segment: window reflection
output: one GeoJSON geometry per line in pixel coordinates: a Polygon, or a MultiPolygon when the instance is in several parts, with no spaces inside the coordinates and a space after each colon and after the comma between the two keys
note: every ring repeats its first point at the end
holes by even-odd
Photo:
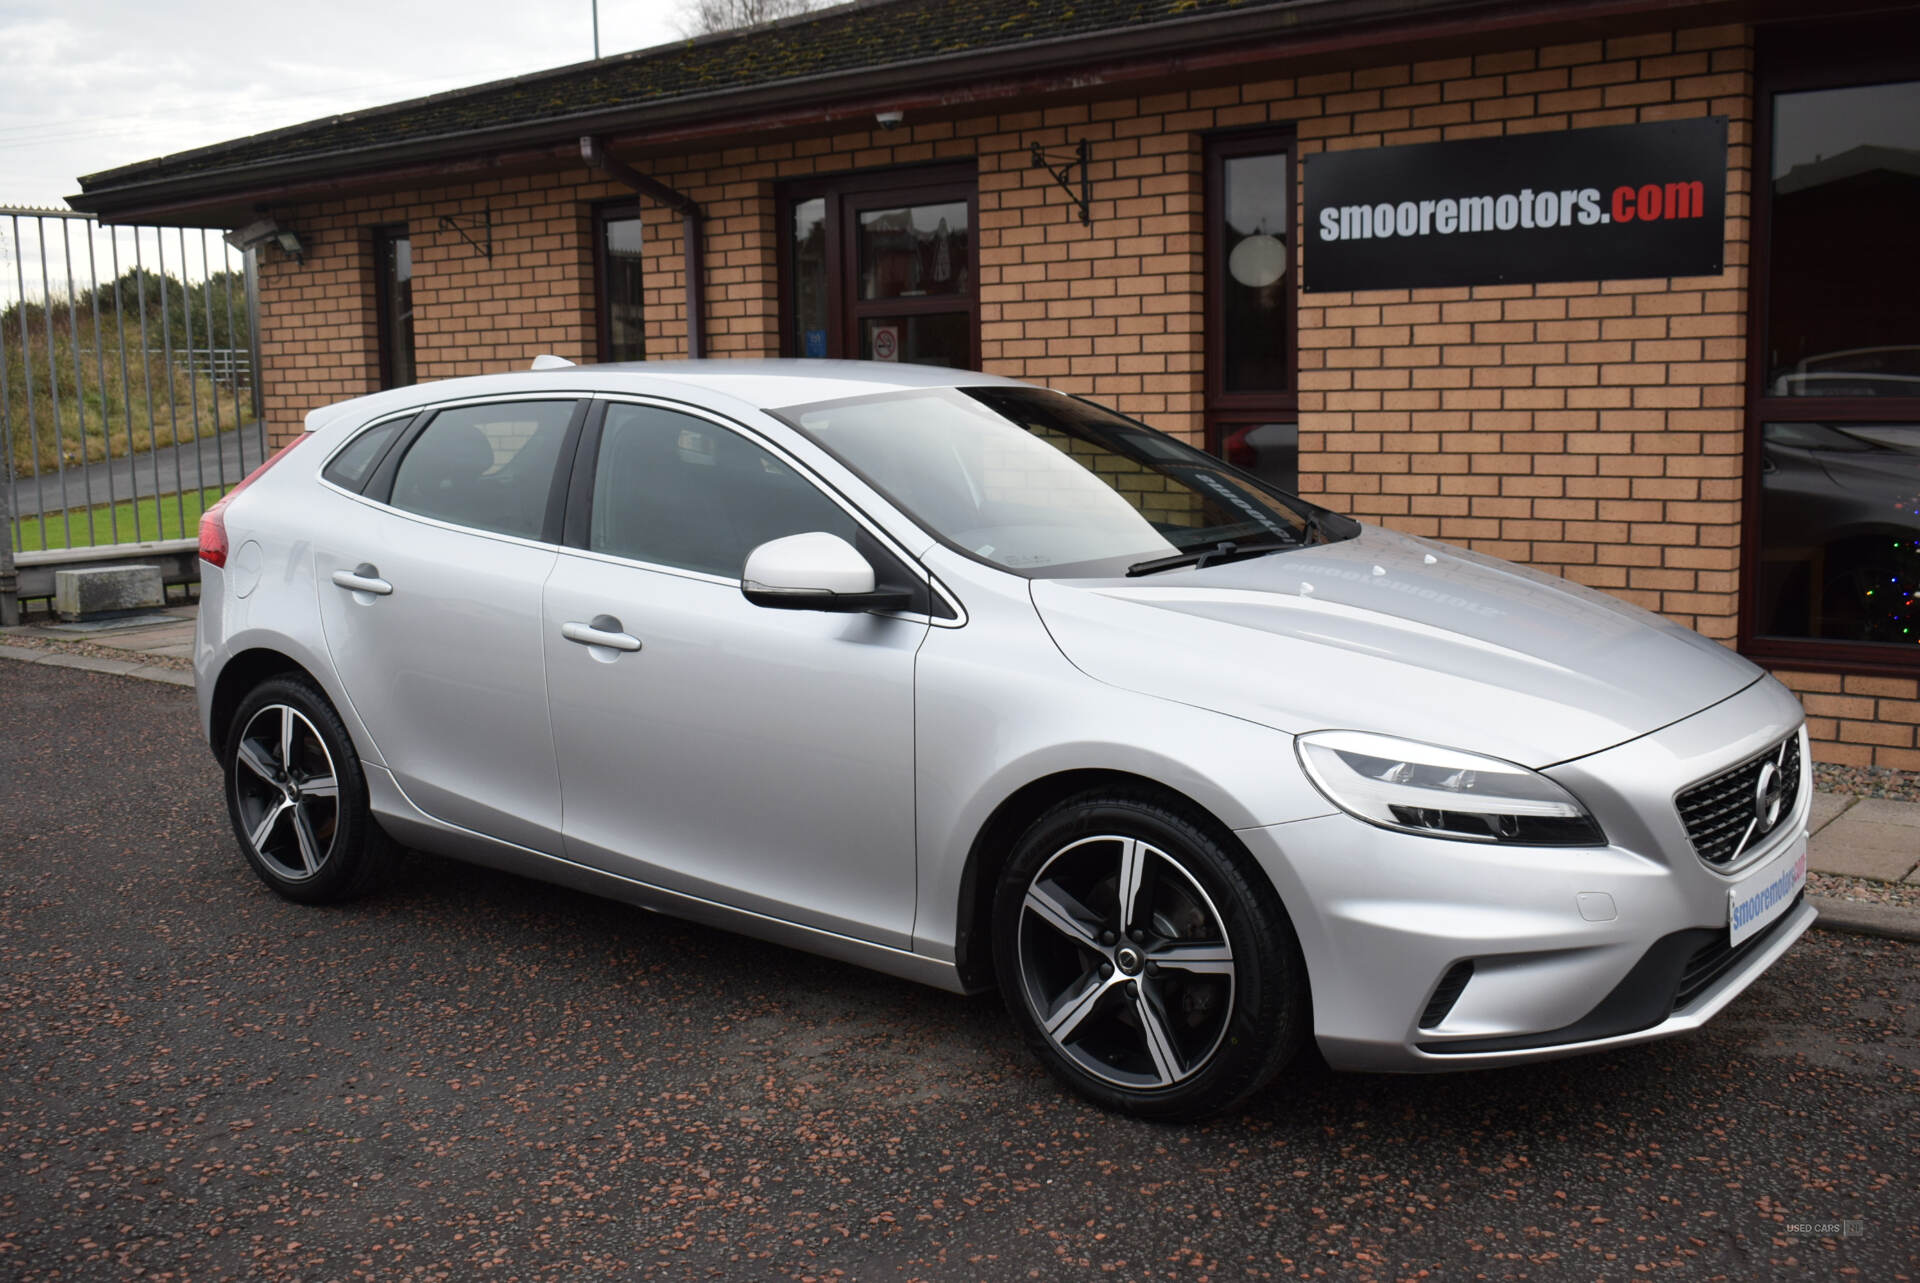
{"type": "Polygon", "coordinates": [[[1298,491],[1298,427],[1294,422],[1262,422],[1242,424],[1225,424],[1220,427],[1220,456],[1233,465],[1253,474],[1269,484],[1290,493],[1298,491]]]}
{"type": "Polygon", "coordinates": [[[602,357],[608,361],[635,361],[644,359],[646,354],[644,323],[644,274],[642,254],[642,224],[639,218],[609,218],[603,221],[602,243],[604,270],[601,302],[605,319],[607,350],[602,357]]]}
{"type": "Polygon", "coordinates": [[[389,388],[411,385],[416,381],[413,319],[411,243],[406,227],[378,229],[375,234],[380,339],[381,343],[383,386],[389,388]]]}
{"type": "Polygon", "coordinates": [[[1920,223],[1920,81],[1781,94],[1775,98],[1772,185],[1771,289],[1768,322],[1767,393],[1774,397],[1920,397],[1920,255],[1913,242],[1920,223]]]}
{"type": "Polygon", "coordinates": [[[1290,390],[1287,343],[1290,316],[1288,270],[1290,265],[1288,159],[1286,152],[1225,158],[1222,168],[1223,227],[1217,228],[1223,329],[1221,337],[1223,387],[1226,392],[1261,392],[1290,390]]]}
{"type": "Polygon", "coordinates": [[[802,357],[823,358],[828,355],[828,266],[825,198],[815,198],[796,202],[792,208],[791,276],[794,290],[792,319],[793,331],[793,352],[802,357]]]}
{"type": "Polygon", "coordinates": [[[964,201],[861,211],[859,212],[860,297],[867,300],[935,295],[963,295],[971,292],[968,208],[964,201]]]}
{"type": "Polygon", "coordinates": [[[1847,424],[1775,421],[1763,427],[1759,633],[1778,637],[1920,645],[1920,430],[1920,424],[1847,424]]]}

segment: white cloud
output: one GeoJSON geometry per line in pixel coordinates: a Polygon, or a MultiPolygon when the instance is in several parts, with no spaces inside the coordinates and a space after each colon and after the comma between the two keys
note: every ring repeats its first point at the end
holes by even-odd
{"type": "MultiPolygon", "coordinates": [[[[589,0],[323,0],[302,4],[191,0],[31,0],[0,4],[0,204],[59,206],[78,189],[77,176],[321,117],[588,59],[592,54],[589,0]]],[[[602,52],[610,54],[675,39],[673,0],[599,0],[602,52]]]]}

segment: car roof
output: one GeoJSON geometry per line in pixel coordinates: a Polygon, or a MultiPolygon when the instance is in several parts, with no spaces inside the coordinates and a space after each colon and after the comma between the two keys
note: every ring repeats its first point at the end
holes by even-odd
{"type": "Polygon", "coordinates": [[[581,391],[649,393],[667,395],[703,392],[766,410],[916,388],[976,386],[1022,386],[1021,381],[972,371],[899,363],[805,359],[709,359],[588,364],[458,378],[395,389],[319,408],[307,416],[306,429],[313,432],[346,417],[360,419],[448,400],[526,392],[581,391]]]}

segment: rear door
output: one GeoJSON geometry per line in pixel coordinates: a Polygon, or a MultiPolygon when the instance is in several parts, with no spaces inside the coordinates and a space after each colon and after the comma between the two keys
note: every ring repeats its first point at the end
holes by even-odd
{"type": "Polygon", "coordinates": [[[542,851],[559,853],[560,795],[553,742],[547,718],[541,619],[541,591],[555,564],[565,471],[588,403],[575,397],[524,397],[443,408],[409,428],[368,481],[356,518],[316,535],[316,575],[328,650],[355,710],[399,784],[422,810],[443,821],[542,851]]]}
{"type": "Polygon", "coordinates": [[[544,633],[551,712],[563,790],[568,858],[653,885],[877,943],[910,946],[915,898],[913,668],[928,618],[764,609],[745,600],[739,582],[747,552],[767,539],[821,529],[849,539],[875,564],[879,581],[911,588],[912,572],[790,459],[728,424],[677,408],[612,401],[581,451],[575,485],[591,491],[585,521],[569,517],[568,543],[546,587],[544,633]],[[612,635],[622,649],[592,643],[612,635]]]}

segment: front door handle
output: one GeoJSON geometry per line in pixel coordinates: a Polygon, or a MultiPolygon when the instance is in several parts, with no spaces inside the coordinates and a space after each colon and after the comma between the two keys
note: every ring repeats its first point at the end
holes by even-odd
{"type": "Polygon", "coordinates": [[[567,640],[586,645],[603,647],[624,652],[638,652],[642,647],[641,640],[623,631],[622,621],[612,616],[603,614],[595,616],[591,623],[567,622],[562,624],[561,633],[567,640]]]}
{"type": "Polygon", "coordinates": [[[378,569],[370,563],[362,563],[352,571],[340,570],[332,573],[332,581],[336,586],[356,592],[363,592],[379,596],[390,595],[394,589],[389,582],[379,577],[378,569]]]}

